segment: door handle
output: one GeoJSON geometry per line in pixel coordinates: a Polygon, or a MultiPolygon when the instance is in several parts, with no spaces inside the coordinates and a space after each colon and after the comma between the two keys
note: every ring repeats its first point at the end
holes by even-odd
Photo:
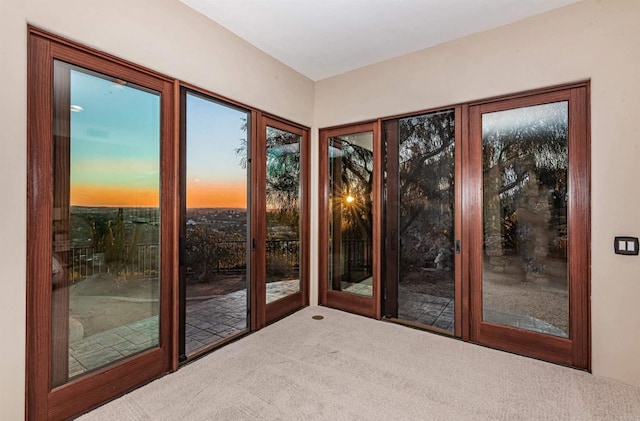
{"type": "Polygon", "coordinates": [[[456,254],[460,254],[461,252],[461,244],[460,240],[455,240],[455,252],[456,254]]]}
{"type": "Polygon", "coordinates": [[[390,249],[394,252],[397,248],[397,243],[398,241],[397,236],[397,232],[394,228],[392,231],[391,229],[390,239],[389,239],[391,243],[390,245],[390,249]]]}

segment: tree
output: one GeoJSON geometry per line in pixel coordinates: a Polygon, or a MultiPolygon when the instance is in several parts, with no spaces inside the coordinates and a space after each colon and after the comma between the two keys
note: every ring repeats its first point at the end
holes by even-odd
{"type": "MultiPolygon", "coordinates": [[[[482,119],[484,211],[485,247],[489,255],[501,256],[504,251],[521,251],[525,260],[530,260],[532,252],[526,244],[536,236],[530,230],[538,230],[552,218],[556,230],[559,220],[564,218],[566,210],[568,152],[567,154],[568,114],[566,101],[486,114],[482,119]],[[545,212],[553,206],[555,214],[539,218],[526,210],[534,207],[542,208],[537,213],[545,212]],[[537,220],[524,221],[527,216],[537,220]]],[[[546,236],[546,232],[538,231],[537,237],[546,236]]]]}
{"type": "Polygon", "coordinates": [[[401,271],[410,271],[413,265],[426,266],[452,267],[452,260],[455,181],[454,163],[455,141],[455,120],[453,111],[445,111],[406,118],[399,120],[398,131],[399,232],[401,240],[401,271]]]}

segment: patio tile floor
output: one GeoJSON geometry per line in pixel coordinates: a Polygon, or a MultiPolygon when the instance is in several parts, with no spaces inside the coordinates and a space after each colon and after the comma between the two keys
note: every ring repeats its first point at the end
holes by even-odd
{"type": "MultiPolygon", "coordinates": [[[[85,372],[93,370],[157,345],[159,324],[158,316],[154,316],[76,340],[69,344],[69,377],[72,378],[85,372]]],[[[185,350],[187,355],[202,347],[232,335],[246,328],[247,301],[246,290],[241,290],[229,294],[213,297],[202,301],[186,304],[185,350]]],[[[274,301],[299,290],[299,280],[289,280],[267,284],[267,302],[274,301]]]]}

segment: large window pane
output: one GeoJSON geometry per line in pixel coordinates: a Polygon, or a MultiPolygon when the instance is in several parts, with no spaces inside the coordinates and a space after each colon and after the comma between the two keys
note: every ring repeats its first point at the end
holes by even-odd
{"type": "Polygon", "coordinates": [[[329,138],[329,218],[329,267],[328,288],[335,291],[341,291],[371,297],[373,293],[372,286],[373,279],[372,270],[372,226],[373,146],[373,132],[360,133],[329,138]]]}
{"type": "Polygon", "coordinates": [[[186,301],[185,350],[187,355],[247,328],[247,268],[247,240],[248,218],[247,161],[249,116],[247,112],[228,107],[209,98],[186,93],[186,163],[185,262],[186,301]]]}
{"type": "Polygon", "coordinates": [[[558,102],[547,104],[482,114],[483,171],[483,229],[484,233],[483,286],[483,320],[561,337],[568,337],[569,321],[567,255],[567,209],[568,187],[567,180],[568,158],[567,140],[568,128],[568,102],[558,102]]]}
{"type": "Polygon", "coordinates": [[[267,226],[266,249],[266,302],[269,303],[300,291],[300,232],[301,210],[301,161],[300,148],[301,136],[277,128],[266,126],[266,213],[267,226]]]}
{"type": "Polygon", "coordinates": [[[455,112],[451,110],[400,119],[398,123],[398,223],[397,230],[399,239],[398,286],[398,317],[450,331],[454,329],[455,288],[454,249],[454,214],[455,192],[454,176],[455,128],[455,112]]]}
{"type": "Polygon", "coordinates": [[[58,386],[73,378],[149,348],[158,346],[159,337],[160,197],[160,95],[147,89],[99,74],[57,62],[55,68],[53,233],[52,325],[53,339],[52,386],[58,386]]]}

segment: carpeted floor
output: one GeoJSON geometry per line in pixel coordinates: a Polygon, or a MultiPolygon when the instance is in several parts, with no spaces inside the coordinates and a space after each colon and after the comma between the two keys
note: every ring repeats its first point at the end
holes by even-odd
{"type": "Polygon", "coordinates": [[[594,377],[587,373],[497,351],[404,327],[321,307],[305,309],[258,332],[225,347],[181,369],[85,415],[82,420],[299,420],[640,420],[640,389],[610,380],[594,377]],[[312,320],[315,314],[323,315],[325,320],[312,320]]]}

